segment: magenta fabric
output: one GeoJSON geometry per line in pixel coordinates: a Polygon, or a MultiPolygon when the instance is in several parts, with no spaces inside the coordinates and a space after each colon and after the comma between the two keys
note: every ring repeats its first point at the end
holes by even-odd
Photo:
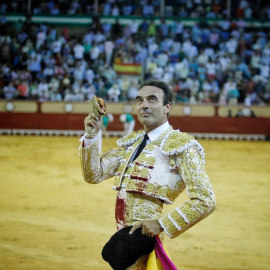
{"type": "Polygon", "coordinates": [[[161,241],[158,236],[157,234],[155,237],[156,238],[155,249],[157,257],[158,257],[162,264],[165,270],[177,270],[177,268],[173,263],[166,253],[164,249],[161,241]]]}

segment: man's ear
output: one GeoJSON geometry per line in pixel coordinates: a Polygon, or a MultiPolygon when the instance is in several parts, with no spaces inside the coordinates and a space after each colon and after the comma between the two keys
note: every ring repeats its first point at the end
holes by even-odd
{"type": "Polygon", "coordinates": [[[166,104],[165,107],[165,113],[169,113],[170,111],[172,106],[171,102],[170,102],[166,104]]]}

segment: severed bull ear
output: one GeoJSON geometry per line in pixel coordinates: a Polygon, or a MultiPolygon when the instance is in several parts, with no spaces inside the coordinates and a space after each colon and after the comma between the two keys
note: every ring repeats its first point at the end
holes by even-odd
{"type": "Polygon", "coordinates": [[[88,101],[91,105],[91,115],[95,114],[94,115],[99,117],[106,114],[107,108],[105,101],[101,98],[99,98],[94,95],[92,99],[88,101]]]}

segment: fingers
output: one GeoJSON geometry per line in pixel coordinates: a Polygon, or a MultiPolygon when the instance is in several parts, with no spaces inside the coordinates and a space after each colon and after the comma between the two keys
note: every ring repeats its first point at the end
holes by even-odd
{"type": "Polygon", "coordinates": [[[143,222],[139,222],[135,224],[130,231],[129,234],[131,234],[137,229],[141,227],[142,227],[143,224],[141,223],[143,222]]]}
{"type": "Polygon", "coordinates": [[[142,234],[145,235],[149,237],[154,237],[154,235],[155,235],[151,229],[147,224],[143,224],[142,229],[142,234]]]}
{"type": "Polygon", "coordinates": [[[100,119],[99,117],[95,116],[94,117],[90,115],[88,115],[84,120],[85,125],[88,126],[93,127],[91,128],[96,128],[97,126],[97,124],[100,119]]]}
{"type": "Polygon", "coordinates": [[[137,223],[132,227],[132,228],[129,233],[130,234],[131,234],[137,229],[141,227],[142,227],[142,234],[150,237],[154,237],[155,235],[155,234],[151,228],[152,227],[148,225],[147,222],[141,221],[137,223]]]}

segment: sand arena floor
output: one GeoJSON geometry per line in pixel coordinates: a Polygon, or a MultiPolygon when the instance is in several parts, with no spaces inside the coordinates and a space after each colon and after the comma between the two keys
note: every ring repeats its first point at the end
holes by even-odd
{"type": "MultiPolygon", "coordinates": [[[[110,269],[109,265],[101,259],[101,250],[103,246],[116,229],[114,219],[114,206],[116,193],[112,189],[113,178],[98,185],[90,185],[84,182],[81,175],[78,152],[78,137],[58,137],[0,136],[0,269],[11,269],[78,270],[110,269]]],[[[264,142],[214,141],[200,140],[206,152],[206,167],[217,197],[217,209],[212,215],[173,241],[166,236],[166,245],[176,266],[181,270],[207,270],[211,269],[228,270],[263,270],[270,269],[270,195],[270,143],[264,142]]],[[[103,139],[104,151],[116,146],[116,138],[103,139]]],[[[175,202],[179,205],[187,196],[183,195],[175,202]]],[[[165,206],[164,213],[169,212],[173,207],[165,206]]]]}

